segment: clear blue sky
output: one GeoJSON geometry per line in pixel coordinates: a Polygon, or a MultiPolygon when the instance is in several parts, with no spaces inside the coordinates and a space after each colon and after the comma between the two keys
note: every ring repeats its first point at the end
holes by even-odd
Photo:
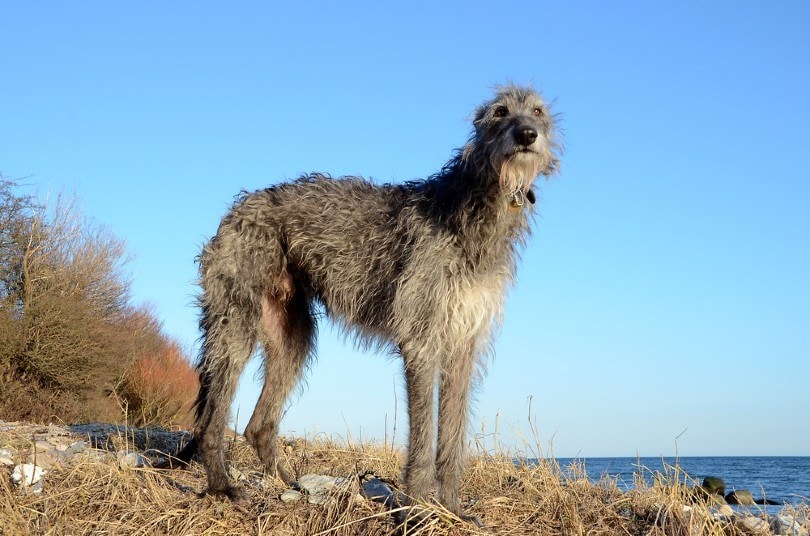
{"type": "MultiPolygon", "coordinates": [[[[419,178],[436,171],[467,138],[469,113],[490,94],[494,84],[509,80],[534,83],[553,103],[567,142],[561,176],[539,186],[539,216],[509,302],[496,356],[476,398],[470,435],[498,430],[502,445],[524,451],[527,445],[555,455],[685,455],[810,454],[810,97],[810,2],[534,2],[288,2],[136,2],[4,2],[0,8],[0,168],[8,178],[24,178],[39,194],[67,189],[83,198],[86,212],[129,244],[135,300],[154,304],[169,333],[189,345],[196,344],[195,255],[240,189],[255,189],[314,170],[368,176],[382,182],[419,178]],[[539,441],[529,426],[528,398],[539,441]]],[[[382,439],[395,421],[400,442],[406,428],[399,362],[357,352],[324,324],[318,359],[282,422],[285,433],[382,439]]],[[[238,395],[240,426],[245,425],[260,387],[248,372],[238,395]]]]}

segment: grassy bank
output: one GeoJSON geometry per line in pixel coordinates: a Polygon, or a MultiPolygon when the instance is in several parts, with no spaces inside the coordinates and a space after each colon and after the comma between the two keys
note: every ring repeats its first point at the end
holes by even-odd
{"type": "MultiPolygon", "coordinates": [[[[401,476],[402,452],[368,444],[346,444],[325,440],[285,440],[281,452],[299,475],[312,473],[349,477],[354,486],[335,495],[324,505],[309,504],[305,498],[289,504],[278,499],[287,486],[263,475],[257,457],[241,438],[227,440],[233,463],[251,498],[250,507],[243,511],[218,498],[198,496],[205,487],[205,474],[197,463],[187,470],[161,471],[149,468],[121,468],[115,456],[91,449],[67,463],[52,463],[40,494],[23,493],[8,478],[10,467],[0,477],[0,535],[32,534],[173,534],[381,535],[398,533],[392,517],[382,504],[358,497],[361,476],[370,472],[396,487],[401,476]]],[[[552,460],[533,465],[516,465],[509,456],[472,452],[462,489],[466,509],[484,522],[485,529],[458,520],[438,507],[429,507],[433,513],[422,526],[407,529],[407,534],[438,535],[489,534],[532,535],[715,535],[742,534],[733,524],[713,517],[708,506],[694,503],[686,488],[666,486],[667,474],[654,485],[624,493],[608,478],[594,485],[581,468],[563,470],[552,460]]],[[[12,445],[20,461],[35,450],[30,433],[9,429],[0,432],[0,446],[12,445]]],[[[122,437],[117,442],[116,449],[135,448],[122,437]]]]}

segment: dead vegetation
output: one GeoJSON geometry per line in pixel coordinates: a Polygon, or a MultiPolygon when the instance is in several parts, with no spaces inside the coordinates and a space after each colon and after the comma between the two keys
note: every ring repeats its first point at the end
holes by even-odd
{"type": "Polygon", "coordinates": [[[190,424],[190,409],[198,381],[183,348],[163,331],[161,323],[150,308],[131,304],[127,252],[124,242],[83,214],[78,197],[65,195],[43,200],[21,193],[21,186],[0,174],[0,386],[0,414],[6,419],[44,422],[58,420],[69,422],[103,421],[122,422],[127,414],[136,424],[190,424]]]}
{"type": "MultiPolygon", "coordinates": [[[[398,529],[391,513],[383,504],[364,499],[358,493],[362,476],[373,474],[396,487],[401,470],[402,456],[399,450],[367,444],[349,444],[327,440],[284,440],[281,450],[299,475],[313,473],[349,477],[353,485],[339,489],[324,505],[309,504],[305,497],[294,503],[283,503],[278,497],[287,488],[280,482],[265,476],[251,448],[240,438],[230,438],[228,444],[236,478],[246,487],[252,503],[245,511],[220,498],[204,496],[205,476],[201,466],[195,463],[188,470],[162,471],[149,468],[121,468],[112,454],[76,456],[72,462],[49,469],[41,494],[26,494],[9,482],[8,471],[0,475],[0,535],[44,534],[51,535],[107,534],[258,535],[444,535],[502,534],[515,535],[701,535],[714,536],[742,534],[732,524],[713,518],[707,505],[696,501],[683,487],[666,485],[667,477],[624,494],[610,478],[593,484],[581,467],[562,468],[552,459],[533,464],[517,464],[507,455],[474,454],[470,458],[462,489],[466,509],[484,522],[484,529],[459,520],[437,506],[426,505],[430,513],[421,525],[398,529]]],[[[24,446],[31,439],[7,430],[0,432],[0,445],[24,446]]]]}

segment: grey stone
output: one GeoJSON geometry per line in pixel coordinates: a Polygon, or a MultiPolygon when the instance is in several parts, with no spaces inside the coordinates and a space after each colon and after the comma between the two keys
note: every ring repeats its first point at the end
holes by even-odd
{"type": "Polygon", "coordinates": [[[243,472],[238,469],[234,466],[229,466],[228,470],[230,477],[235,481],[243,481],[247,479],[243,472]]]}
{"type": "Polygon", "coordinates": [[[780,513],[772,517],[770,523],[770,528],[774,535],[785,536],[810,536],[810,530],[799,523],[793,514],[787,513],[780,513]]]}
{"type": "Polygon", "coordinates": [[[280,496],[280,501],[287,503],[296,502],[302,498],[303,494],[296,490],[288,489],[283,492],[280,496]]]}
{"type": "Polygon", "coordinates": [[[88,449],[90,445],[87,441],[76,441],[69,445],[65,451],[68,454],[78,454],[83,452],[88,449]]]}
{"type": "Polygon", "coordinates": [[[312,504],[324,504],[328,498],[330,492],[335,488],[348,487],[350,481],[346,478],[323,475],[309,474],[299,478],[298,483],[301,489],[307,492],[308,496],[308,502],[312,504]]]}
{"type": "Polygon", "coordinates": [[[734,526],[746,534],[753,535],[766,535],[770,534],[770,526],[766,521],[758,517],[751,516],[747,516],[734,520],[734,526]]]}
{"type": "Polygon", "coordinates": [[[84,451],[80,454],[91,460],[105,462],[116,458],[113,454],[106,450],[94,448],[89,448],[84,451]]]}
{"type": "Polygon", "coordinates": [[[716,508],[716,514],[723,518],[731,518],[734,514],[734,510],[727,504],[722,504],[716,508]]]}
{"type": "Polygon", "coordinates": [[[725,498],[728,504],[745,505],[751,505],[755,504],[753,496],[751,492],[747,490],[733,490],[727,494],[725,498]]]}
{"type": "Polygon", "coordinates": [[[27,463],[34,464],[47,470],[58,468],[61,466],[63,460],[61,460],[58,452],[52,450],[45,452],[37,452],[28,456],[27,463]]]}
{"type": "Polygon", "coordinates": [[[370,500],[383,503],[391,507],[395,504],[395,495],[391,488],[384,482],[378,478],[374,477],[364,482],[360,492],[363,497],[370,500]]]}
{"type": "Polygon", "coordinates": [[[2,448],[0,451],[0,465],[4,465],[9,466],[14,465],[14,459],[16,452],[9,448],[2,448]]]}
{"type": "Polygon", "coordinates": [[[725,495],[726,486],[725,482],[722,478],[710,476],[708,476],[703,479],[702,487],[708,494],[713,495],[725,495]]]}
{"type": "Polygon", "coordinates": [[[29,494],[41,494],[44,488],[44,482],[45,481],[41,480],[25,489],[25,492],[29,494]]]}
{"type": "Polygon", "coordinates": [[[11,477],[12,482],[19,486],[26,487],[38,483],[47,472],[45,469],[33,464],[28,463],[15,466],[12,472],[11,477]]]}
{"type": "Polygon", "coordinates": [[[147,460],[141,454],[134,452],[127,452],[119,451],[116,456],[119,466],[123,469],[139,468],[148,465],[147,460]]]}

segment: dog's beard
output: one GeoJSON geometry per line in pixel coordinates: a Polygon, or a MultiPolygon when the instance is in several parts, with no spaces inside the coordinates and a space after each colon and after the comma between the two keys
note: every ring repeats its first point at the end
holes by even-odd
{"type": "Polygon", "coordinates": [[[542,173],[545,167],[543,160],[537,153],[516,153],[501,161],[499,168],[499,183],[502,190],[509,194],[517,192],[526,192],[531,186],[536,177],[542,173]]]}
{"type": "Polygon", "coordinates": [[[476,140],[465,145],[460,156],[462,162],[466,165],[473,165],[475,173],[487,177],[498,176],[498,186],[505,193],[510,196],[518,192],[526,193],[531,187],[535,179],[541,174],[548,176],[555,174],[558,169],[558,158],[555,152],[556,145],[550,141],[537,140],[534,146],[535,150],[521,150],[511,141],[502,142],[497,147],[497,140],[488,146],[476,140]]]}

